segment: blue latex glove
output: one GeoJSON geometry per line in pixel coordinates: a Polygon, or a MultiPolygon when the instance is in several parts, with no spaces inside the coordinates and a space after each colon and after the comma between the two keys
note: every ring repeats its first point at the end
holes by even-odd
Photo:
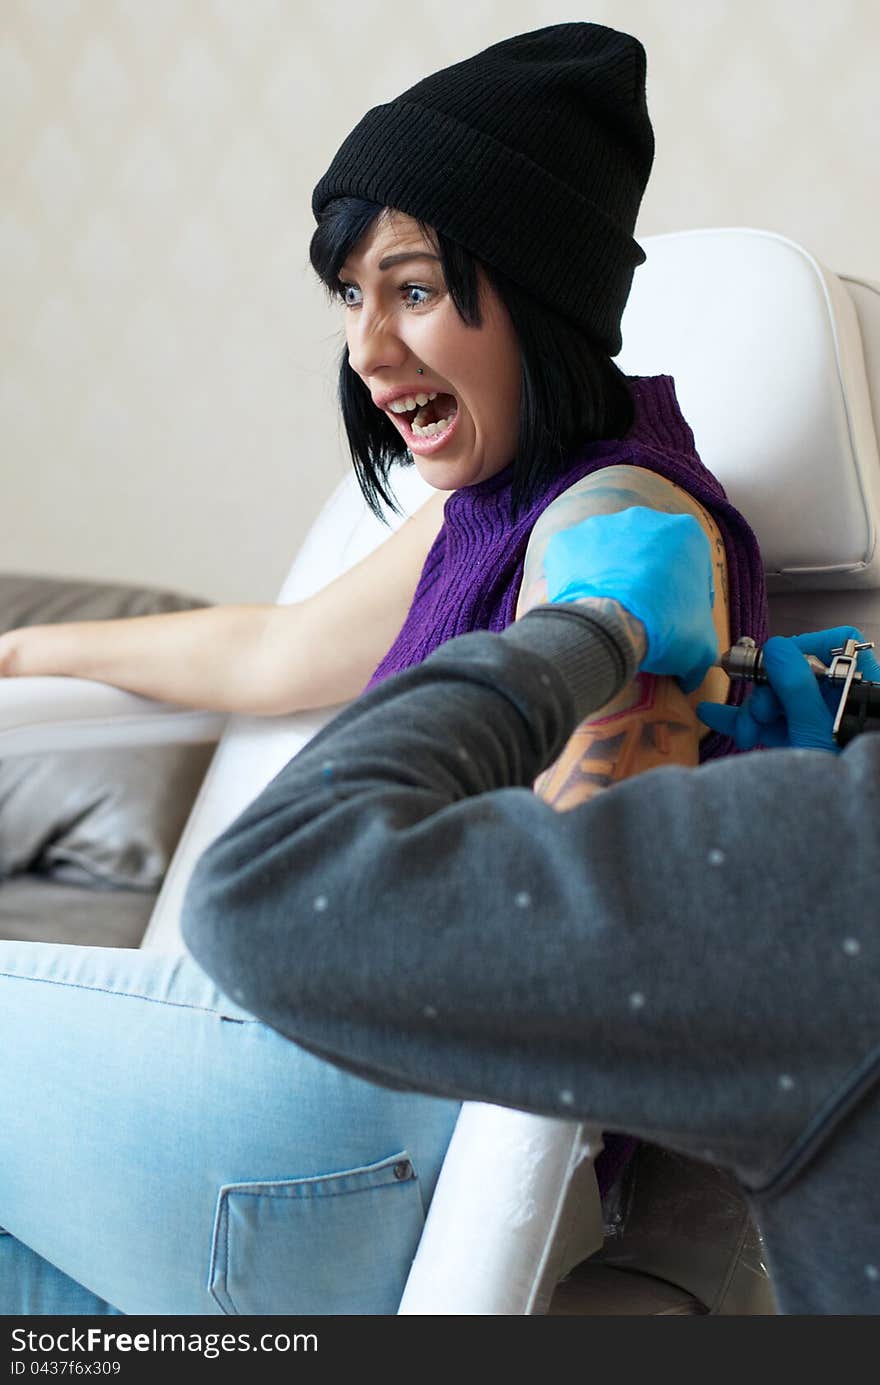
{"type": "Polygon", "coordinates": [[[648,648],[639,668],[646,672],[676,676],[686,693],[699,686],[719,652],[712,617],[713,586],[710,542],[696,519],[688,515],[662,513],[643,507],[632,507],[615,514],[593,516],[551,537],[543,561],[550,603],[574,602],[586,597],[613,598],[644,624],[648,648]]]}
{"type": "MultiPolygon", "coordinates": [[[[837,627],[788,638],[773,637],[764,645],[763,658],[769,684],[756,687],[743,706],[737,708],[710,702],[699,703],[697,713],[707,726],[732,738],[739,749],[747,750],[757,746],[806,748],[840,752],[831,733],[841,689],[817,679],[803,656],[811,653],[828,665],[831,661],[831,650],[842,646],[847,638],[863,641],[862,633],[852,627],[837,627]]],[[[858,670],[870,681],[880,681],[880,665],[869,650],[858,655],[858,670]]]]}

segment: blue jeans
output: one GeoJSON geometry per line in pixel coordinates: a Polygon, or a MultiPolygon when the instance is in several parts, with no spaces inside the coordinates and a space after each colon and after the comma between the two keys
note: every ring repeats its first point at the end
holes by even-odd
{"type": "Polygon", "coordinates": [[[228,1001],[190,959],[130,950],[48,944],[0,943],[0,1083],[3,1092],[0,1150],[0,1314],[395,1314],[459,1107],[459,1103],[381,1088],[320,1061],[228,1001]]]}

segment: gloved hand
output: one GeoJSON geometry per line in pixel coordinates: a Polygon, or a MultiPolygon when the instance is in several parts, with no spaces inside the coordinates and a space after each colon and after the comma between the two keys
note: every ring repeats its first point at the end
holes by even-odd
{"type": "MultiPolygon", "coordinates": [[[[838,627],[788,638],[772,637],[763,647],[763,662],[770,684],[756,687],[744,704],[737,708],[710,702],[699,703],[697,714],[712,729],[732,737],[739,749],[786,746],[840,752],[831,733],[841,689],[816,678],[803,655],[812,653],[828,666],[831,662],[831,650],[842,646],[847,638],[863,641],[862,633],[852,627],[838,627]]],[[[869,681],[880,680],[880,665],[869,650],[858,655],[858,669],[869,681]]]]}
{"type": "Polygon", "coordinates": [[[710,542],[696,519],[688,515],[663,513],[637,506],[614,514],[593,516],[550,537],[543,563],[550,603],[572,602],[588,597],[612,598],[644,624],[648,647],[639,667],[646,672],[676,676],[686,693],[698,687],[719,653],[712,617],[713,586],[710,542]]]}

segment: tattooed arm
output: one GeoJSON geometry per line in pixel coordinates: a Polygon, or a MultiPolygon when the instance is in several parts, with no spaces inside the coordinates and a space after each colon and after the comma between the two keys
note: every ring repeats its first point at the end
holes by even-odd
{"type": "MultiPolygon", "coordinates": [[[[535,782],[535,791],[559,810],[568,810],[592,797],[600,789],[645,770],[665,764],[696,765],[700,740],[709,731],[696,717],[695,708],[700,699],[726,700],[728,681],[721,669],[711,669],[700,687],[686,697],[675,679],[641,674],[612,701],[578,726],[559,759],[535,782]]],[[[665,512],[691,514],[700,522],[712,546],[715,575],[714,621],[720,649],[729,647],[726,558],[722,538],[710,514],[684,490],[645,468],[621,465],[607,468],[579,481],[548,507],[535,525],[529,542],[516,617],[547,599],[542,567],[545,549],[552,534],[597,514],[610,514],[638,505],[665,512]]],[[[583,604],[604,605],[600,600],[583,604]]]]}

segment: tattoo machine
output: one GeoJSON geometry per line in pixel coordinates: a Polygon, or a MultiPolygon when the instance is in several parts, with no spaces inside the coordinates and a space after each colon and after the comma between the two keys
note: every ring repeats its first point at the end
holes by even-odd
{"type": "MultiPolygon", "coordinates": [[[[849,638],[840,649],[831,650],[832,662],[828,667],[814,655],[804,655],[817,678],[821,678],[835,690],[840,689],[832,734],[841,747],[861,733],[880,731],[880,682],[867,681],[857,669],[858,651],[875,647],[873,641],[859,642],[849,638]]],[[[751,637],[743,636],[718,661],[730,678],[745,679],[754,683],[765,684],[769,681],[763,668],[763,653],[751,637]]]]}

